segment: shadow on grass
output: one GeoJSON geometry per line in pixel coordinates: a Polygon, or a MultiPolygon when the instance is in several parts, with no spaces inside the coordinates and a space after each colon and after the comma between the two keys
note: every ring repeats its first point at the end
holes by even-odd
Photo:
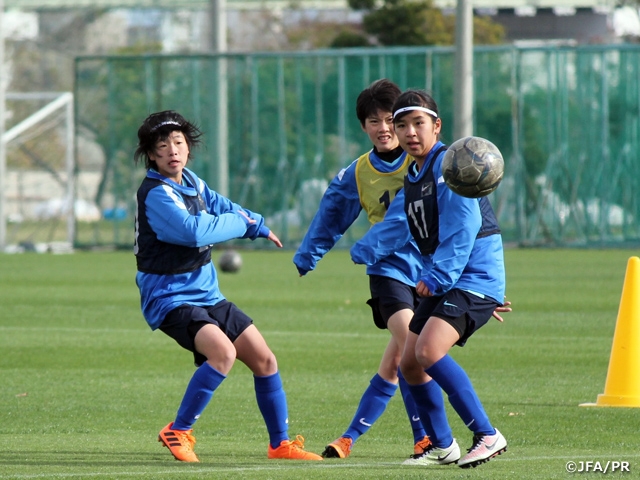
{"type": "MultiPolygon", "coordinates": [[[[5,450],[0,453],[0,466],[63,467],[72,467],[81,469],[122,467],[120,468],[135,467],[177,468],[194,467],[242,468],[252,469],[267,464],[276,469],[280,466],[293,467],[301,467],[324,464],[326,462],[293,462],[285,460],[268,460],[266,456],[257,458],[253,461],[247,461],[247,457],[225,454],[207,454],[199,455],[201,463],[190,463],[177,461],[168,452],[160,453],[124,452],[104,452],[100,451],[90,452],[64,451],[17,451],[5,450]]],[[[327,466],[332,462],[327,461],[327,466]]]]}
{"type": "Polygon", "coordinates": [[[58,451],[54,452],[48,451],[15,451],[5,450],[0,453],[0,465],[13,466],[48,466],[71,467],[120,467],[135,466],[156,467],[160,466],[165,467],[191,465],[176,461],[172,456],[160,453],[154,454],[132,452],[86,452],[58,451]]]}

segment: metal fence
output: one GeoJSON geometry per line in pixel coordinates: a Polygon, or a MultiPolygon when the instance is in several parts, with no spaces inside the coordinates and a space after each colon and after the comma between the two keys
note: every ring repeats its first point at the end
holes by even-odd
{"type": "MultiPolygon", "coordinates": [[[[337,172],[370,147],[355,115],[355,98],[373,80],[386,76],[405,88],[425,88],[437,100],[443,122],[442,141],[452,143],[453,116],[454,52],[452,48],[386,48],[277,53],[77,58],[75,90],[77,138],[101,146],[105,161],[96,162],[77,147],[77,169],[97,172],[100,179],[94,197],[105,218],[91,225],[78,225],[76,242],[78,246],[132,245],[134,194],[144,173],[132,163],[137,128],[149,112],[173,108],[202,126],[207,146],[197,151],[192,167],[215,188],[220,186],[221,159],[228,162],[228,194],[231,199],[266,216],[270,226],[288,246],[295,246],[303,236],[326,185],[337,172]],[[226,81],[226,99],[217,86],[219,77],[226,81]],[[216,153],[222,144],[228,160],[216,153]],[[224,130],[218,122],[226,117],[224,130]]],[[[507,243],[530,246],[619,246],[639,243],[640,237],[640,92],[640,45],[613,45],[603,46],[526,48],[511,47],[476,48],[474,54],[475,89],[474,134],[493,140],[505,157],[505,180],[491,198],[507,243]]],[[[361,218],[341,243],[346,246],[368,226],[361,218]]]]}

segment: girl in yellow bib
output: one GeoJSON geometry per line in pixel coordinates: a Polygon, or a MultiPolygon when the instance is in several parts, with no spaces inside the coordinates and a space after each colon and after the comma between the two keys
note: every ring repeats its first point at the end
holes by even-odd
{"type": "MultiPolygon", "coordinates": [[[[330,184],[322,199],[318,210],[293,260],[301,276],[313,270],[320,259],[330,250],[364,210],[371,225],[382,221],[389,205],[403,185],[408,166],[413,159],[403,151],[393,130],[392,107],[401,92],[398,86],[385,78],[373,83],[359,94],[356,105],[356,115],[374,147],[339,172],[330,184]]],[[[377,372],[362,396],[356,412],[350,425],[343,435],[329,444],[323,452],[323,457],[344,458],[350,455],[353,444],[381,416],[399,384],[413,433],[413,455],[420,455],[430,444],[422,425],[413,400],[398,368],[413,311],[418,302],[415,286],[421,269],[420,254],[415,243],[411,242],[401,249],[367,268],[370,283],[371,299],[367,302],[371,307],[376,327],[389,330],[391,337],[385,350],[377,372]]]]}

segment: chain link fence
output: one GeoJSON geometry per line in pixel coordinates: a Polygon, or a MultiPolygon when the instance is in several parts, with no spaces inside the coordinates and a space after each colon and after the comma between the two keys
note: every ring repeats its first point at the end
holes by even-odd
{"type": "MultiPolygon", "coordinates": [[[[228,168],[228,197],[268,218],[269,225],[288,247],[295,247],[303,236],[328,183],[339,170],[371,147],[355,115],[355,100],[360,91],[375,79],[387,77],[404,88],[423,88],[430,92],[438,103],[443,122],[442,141],[453,143],[454,49],[424,47],[214,55],[79,56],[75,61],[76,148],[77,172],[97,178],[92,198],[102,213],[100,221],[78,222],[75,242],[78,247],[131,247],[133,240],[134,196],[145,170],[133,164],[137,127],[150,112],[175,109],[203,128],[206,147],[197,150],[191,167],[214,188],[226,185],[218,174],[228,168]],[[225,146],[226,156],[218,154],[220,144],[225,146]]],[[[476,47],[474,54],[475,87],[474,134],[488,138],[500,148],[505,159],[505,180],[491,198],[508,244],[524,246],[627,246],[640,241],[640,121],[640,45],[603,46],[526,48],[522,47],[476,47]]],[[[346,247],[369,226],[361,218],[340,243],[346,247]]]]}

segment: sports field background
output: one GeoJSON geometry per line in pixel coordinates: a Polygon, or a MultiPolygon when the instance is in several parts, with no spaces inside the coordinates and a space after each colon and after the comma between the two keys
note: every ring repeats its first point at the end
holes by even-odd
{"type": "MultiPolygon", "coordinates": [[[[504,433],[509,444],[507,453],[476,469],[407,467],[398,465],[412,452],[412,439],[400,395],[395,396],[382,418],[356,444],[349,459],[309,463],[266,460],[267,434],[256,405],[250,371],[238,362],[195,427],[200,464],[179,464],[156,440],[158,430],[172,420],[193,369],[191,355],[161,333],[152,333],[140,315],[133,254],[124,252],[78,253],[67,255],[0,255],[0,479],[70,478],[291,479],[433,478],[438,479],[571,479],[564,466],[570,461],[629,462],[630,473],[608,473],[606,478],[638,478],[640,471],[640,408],[580,408],[579,403],[594,402],[604,386],[627,261],[637,250],[511,250],[506,251],[508,299],[513,302],[514,312],[505,315],[505,324],[493,321],[452,354],[468,372],[494,425],[504,433]]],[[[352,265],[346,251],[331,252],[310,275],[300,279],[291,261],[293,251],[244,251],[241,272],[220,275],[221,290],[253,318],[278,358],[290,409],[290,433],[305,435],[307,449],[317,452],[346,429],[361,395],[376,370],[388,335],[374,327],[366,304],[368,284],[363,267],[352,265]]],[[[450,414],[453,431],[462,449],[470,447],[471,435],[454,414],[450,414]]]]}
{"type": "MultiPolygon", "coordinates": [[[[222,55],[130,55],[80,56],[75,59],[74,97],[77,107],[74,117],[80,142],[77,149],[77,198],[92,202],[104,213],[103,220],[78,226],[73,244],[84,247],[132,245],[136,192],[145,170],[132,162],[137,129],[148,112],[175,109],[202,128],[205,148],[195,150],[190,165],[209,186],[240,204],[261,213],[286,246],[293,248],[302,240],[328,182],[344,167],[372,147],[353,112],[358,94],[374,80],[387,77],[403,88],[424,88],[437,100],[442,121],[441,140],[448,145],[456,140],[453,132],[455,95],[455,48],[420,46],[277,52],[251,52],[222,55]],[[211,86],[224,80],[228,86],[226,98],[218,98],[218,89],[211,86]],[[80,147],[87,142],[104,153],[104,162],[99,155],[80,147]],[[228,171],[228,189],[223,186],[228,171]]],[[[640,189],[640,92],[637,85],[640,74],[640,44],[593,45],[479,46],[474,47],[474,134],[491,140],[501,151],[505,161],[505,176],[500,188],[490,197],[505,241],[524,246],[630,247],[640,241],[640,203],[636,194],[640,189]]],[[[52,152],[51,135],[42,135],[42,152],[52,152]]],[[[348,241],[359,238],[353,227],[348,235],[348,241]]],[[[23,236],[33,231],[22,225],[23,236]]],[[[42,235],[52,230],[40,227],[42,235]]],[[[32,165],[27,157],[22,164],[32,165]]]]}

